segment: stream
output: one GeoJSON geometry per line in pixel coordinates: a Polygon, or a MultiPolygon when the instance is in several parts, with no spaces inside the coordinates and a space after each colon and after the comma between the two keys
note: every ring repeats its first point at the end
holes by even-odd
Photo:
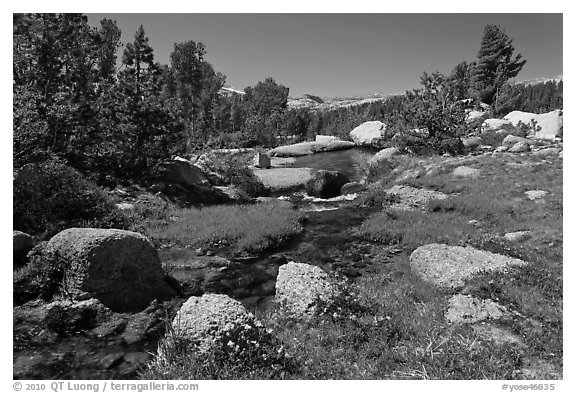
{"type": "MultiPolygon", "coordinates": [[[[14,345],[14,379],[134,379],[150,359],[164,333],[166,317],[171,310],[177,310],[185,298],[210,292],[226,294],[242,302],[246,308],[258,316],[267,310],[274,298],[276,278],[280,266],[290,261],[312,264],[351,280],[384,269],[390,269],[392,275],[401,274],[407,268],[403,262],[394,256],[394,251],[355,236],[351,230],[359,225],[378,208],[360,207],[353,194],[327,200],[311,198],[301,191],[277,197],[292,202],[305,216],[303,231],[278,248],[254,257],[232,258],[230,249],[215,250],[215,255],[197,255],[194,249],[160,249],[159,254],[167,273],[179,281],[183,290],[182,297],[164,304],[153,303],[144,311],[134,314],[104,314],[88,308],[87,315],[63,314],[70,332],[58,334],[46,327],[44,321],[48,311],[43,305],[14,309],[14,345]]],[[[342,171],[352,182],[360,179],[363,165],[375,152],[351,148],[351,150],[322,153],[298,158],[291,166],[342,171]]]]}
{"type": "MultiPolygon", "coordinates": [[[[246,308],[257,314],[267,309],[275,293],[275,282],[280,266],[290,261],[316,265],[329,272],[335,273],[353,280],[373,270],[374,255],[386,254],[382,247],[355,236],[351,230],[359,225],[379,208],[360,207],[355,200],[358,194],[349,194],[327,200],[309,197],[303,190],[275,197],[290,201],[305,215],[304,231],[283,245],[259,256],[251,258],[231,259],[227,250],[216,251],[216,255],[231,261],[232,265],[222,265],[214,266],[214,258],[209,259],[206,265],[202,265],[201,257],[195,260],[201,264],[187,271],[179,270],[170,272],[175,278],[184,283],[186,295],[199,295],[206,292],[224,293],[242,302],[246,308]],[[201,291],[194,292],[200,287],[201,291]]],[[[300,157],[290,166],[341,171],[352,181],[360,181],[366,161],[374,155],[374,151],[355,148],[355,149],[321,153],[300,157]]],[[[174,251],[159,252],[163,260],[172,259],[168,254],[174,251]]],[[[183,255],[173,258],[183,260],[187,257],[183,255]]]]}

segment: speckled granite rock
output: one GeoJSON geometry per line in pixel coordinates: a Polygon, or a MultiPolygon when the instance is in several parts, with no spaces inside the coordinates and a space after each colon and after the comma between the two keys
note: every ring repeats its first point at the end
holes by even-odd
{"type": "Polygon", "coordinates": [[[296,316],[304,318],[308,318],[312,316],[318,311],[319,301],[329,303],[338,293],[338,287],[324,270],[316,266],[301,263],[289,262],[288,264],[282,265],[279,269],[276,285],[276,300],[287,308],[290,312],[296,316]]]}
{"type": "Polygon", "coordinates": [[[476,273],[483,271],[500,271],[505,269],[510,266],[519,266],[527,264],[524,261],[502,255],[476,249],[472,247],[468,247],[450,246],[442,244],[429,244],[418,248],[410,255],[410,262],[411,270],[423,279],[441,287],[456,288],[464,285],[465,280],[471,277],[476,273]]]}

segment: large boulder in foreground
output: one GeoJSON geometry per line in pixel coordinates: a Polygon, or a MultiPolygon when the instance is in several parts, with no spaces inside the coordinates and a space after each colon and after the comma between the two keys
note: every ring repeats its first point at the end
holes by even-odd
{"type": "Polygon", "coordinates": [[[410,266],[412,271],[421,278],[434,284],[440,287],[451,288],[457,288],[464,285],[466,279],[470,278],[475,274],[484,271],[501,271],[511,266],[522,266],[526,264],[524,261],[502,255],[476,249],[472,247],[466,247],[452,246],[441,244],[429,244],[418,248],[410,255],[410,266]]]}
{"type": "Polygon", "coordinates": [[[338,286],[334,283],[326,272],[319,267],[302,263],[290,262],[280,266],[276,284],[276,300],[286,308],[293,315],[305,319],[309,318],[317,314],[320,303],[330,304],[339,292],[338,286]]]}
{"type": "Polygon", "coordinates": [[[13,231],[13,262],[15,266],[22,266],[25,262],[27,253],[34,247],[35,243],[33,237],[23,232],[19,231],[13,231]]]}
{"type": "Polygon", "coordinates": [[[378,146],[380,142],[384,139],[385,135],[386,125],[379,121],[369,121],[360,125],[353,129],[350,133],[351,138],[357,146],[378,146]]]}
{"type": "Polygon", "coordinates": [[[308,181],[306,185],[306,188],[308,195],[326,199],[338,196],[340,195],[342,186],[350,181],[345,175],[338,171],[334,171],[320,170],[314,174],[313,178],[308,181]]]}
{"type": "Polygon", "coordinates": [[[263,332],[261,323],[257,321],[252,313],[248,312],[240,302],[222,294],[205,294],[200,297],[190,297],[182,306],[173,320],[172,325],[176,337],[185,340],[188,344],[197,348],[202,352],[216,348],[232,350],[237,346],[242,349],[249,347],[257,347],[258,341],[262,339],[263,332]]]}
{"type": "Polygon", "coordinates": [[[113,229],[72,228],[58,233],[48,243],[48,248],[62,259],[66,267],[63,282],[64,289],[72,298],[83,299],[89,297],[96,298],[113,311],[122,312],[139,311],[147,307],[153,299],[166,300],[173,297],[177,292],[165,281],[165,275],[157,251],[143,235],[129,231],[113,229]]]}
{"type": "Polygon", "coordinates": [[[519,111],[512,111],[503,118],[515,125],[520,122],[530,126],[533,120],[540,129],[539,131],[533,130],[535,131],[534,136],[537,139],[543,139],[554,140],[555,138],[562,137],[563,127],[563,110],[556,110],[542,114],[537,114],[519,111]]]}

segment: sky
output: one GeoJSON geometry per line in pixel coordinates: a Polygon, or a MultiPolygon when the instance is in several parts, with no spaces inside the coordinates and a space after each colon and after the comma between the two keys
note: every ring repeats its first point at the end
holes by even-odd
{"type": "Polygon", "coordinates": [[[364,95],[376,92],[390,94],[402,93],[418,86],[423,71],[449,73],[460,61],[476,59],[484,27],[488,23],[500,25],[514,41],[512,46],[528,61],[516,80],[524,80],[542,77],[554,77],[563,73],[563,17],[561,13],[533,14],[391,14],[379,13],[357,14],[348,13],[334,14],[178,14],[158,13],[136,14],[88,14],[89,22],[97,27],[101,18],[115,19],[122,32],[122,43],[131,42],[136,30],[142,24],[154,50],[156,61],[167,65],[174,44],[191,40],[204,43],[207,53],[206,59],[219,71],[227,76],[227,85],[241,90],[269,77],[290,88],[290,96],[297,97],[307,93],[325,97],[364,95]]]}

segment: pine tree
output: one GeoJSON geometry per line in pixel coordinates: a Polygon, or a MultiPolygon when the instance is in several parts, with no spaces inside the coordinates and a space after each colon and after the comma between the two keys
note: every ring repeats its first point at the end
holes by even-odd
{"type": "Polygon", "coordinates": [[[123,54],[123,63],[126,67],[125,76],[133,80],[135,91],[135,96],[139,98],[141,86],[143,82],[143,75],[154,70],[154,56],[152,47],[148,43],[149,39],[146,37],[144,29],[141,24],[134,37],[134,42],[127,44],[123,54]]]}
{"type": "Polygon", "coordinates": [[[100,75],[103,79],[111,81],[116,72],[116,60],[117,58],[116,53],[121,44],[120,43],[121,32],[115,21],[108,19],[103,19],[100,21],[99,40],[98,45],[100,54],[99,63],[99,69],[100,75]]]}
{"type": "Polygon", "coordinates": [[[475,89],[481,101],[487,104],[492,105],[496,99],[500,89],[508,80],[517,76],[520,71],[526,62],[519,53],[513,58],[514,48],[512,45],[513,40],[507,36],[504,30],[497,25],[489,24],[485,26],[480,49],[477,56],[478,61],[474,71],[474,79],[475,89]]]}
{"type": "Polygon", "coordinates": [[[472,81],[472,73],[476,64],[463,61],[456,66],[452,71],[449,77],[450,84],[453,88],[456,98],[460,100],[470,98],[470,92],[472,81]]]}

